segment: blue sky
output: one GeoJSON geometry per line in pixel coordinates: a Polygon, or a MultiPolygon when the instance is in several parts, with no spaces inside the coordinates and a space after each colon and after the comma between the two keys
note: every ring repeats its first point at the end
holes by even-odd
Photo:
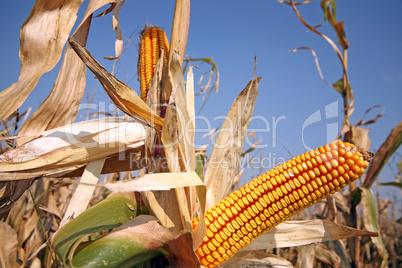
{"type": "MultiPolygon", "coordinates": [[[[235,98],[253,76],[254,56],[257,56],[257,75],[262,77],[259,87],[259,92],[250,129],[261,130],[256,138],[263,138],[263,144],[267,146],[261,151],[270,165],[276,156],[278,160],[291,158],[288,151],[295,156],[305,151],[305,146],[317,147],[327,143],[327,129],[329,125],[341,127],[342,117],[342,97],[322,81],[318,73],[311,52],[304,50],[292,54],[287,51],[303,46],[311,47],[317,54],[323,74],[328,82],[333,83],[342,76],[341,64],[332,49],[323,39],[308,31],[298,20],[291,8],[276,1],[193,1],[192,5],[189,38],[186,55],[194,58],[209,57],[215,61],[220,71],[220,91],[212,94],[201,114],[207,118],[213,127],[218,127],[223,121],[215,116],[225,116],[235,98]],[[303,123],[313,114],[321,114],[322,120],[305,128],[302,138],[303,123]],[[326,118],[326,105],[336,112],[335,116],[326,118]]],[[[385,106],[385,115],[374,124],[366,127],[371,129],[371,150],[375,152],[381,145],[391,130],[402,119],[402,35],[400,30],[402,26],[402,2],[398,0],[380,1],[370,1],[356,0],[352,1],[338,0],[338,20],[344,20],[346,33],[350,46],[348,51],[349,77],[355,99],[355,110],[351,118],[352,124],[358,122],[368,108],[380,104],[385,106]]],[[[169,38],[174,8],[174,1],[126,1],[120,14],[125,50],[119,62],[116,76],[138,92],[139,86],[136,75],[138,34],[147,22],[164,28],[169,38]]],[[[18,57],[19,43],[19,31],[34,4],[34,0],[6,1],[2,6],[0,53],[2,59],[0,89],[5,89],[18,79],[20,62],[18,57]]],[[[111,71],[113,62],[102,58],[114,54],[114,35],[110,15],[93,19],[86,47],[101,64],[111,71]]],[[[60,67],[60,62],[52,72],[45,74],[21,110],[31,107],[35,110],[50,92],[60,67]]],[[[323,16],[317,0],[298,9],[310,25],[317,25],[323,22],[323,16]]],[[[95,102],[110,102],[102,89],[88,70],[87,94],[91,94],[96,89],[95,102]]],[[[391,159],[393,168],[386,167],[380,177],[382,182],[396,179],[391,170],[396,170],[396,163],[402,152],[400,148],[398,158],[391,159]]],[[[336,37],[328,23],[319,29],[336,42],[336,37]]],[[[196,63],[201,69],[194,72],[196,80],[209,68],[206,64],[196,63]]],[[[259,174],[259,170],[248,169],[243,176],[245,181],[259,174]]],[[[84,2],[78,14],[77,25],[81,20],[88,0],[84,2]]],[[[205,144],[208,139],[201,139],[202,133],[196,136],[198,145],[205,144]]],[[[196,111],[201,107],[203,101],[200,96],[196,101],[196,111]]],[[[387,186],[383,192],[390,193],[400,195],[387,186]]],[[[367,119],[373,118],[380,110],[375,110],[368,115],[367,119]]],[[[200,119],[198,126],[205,129],[209,127],[200,119]]]]}

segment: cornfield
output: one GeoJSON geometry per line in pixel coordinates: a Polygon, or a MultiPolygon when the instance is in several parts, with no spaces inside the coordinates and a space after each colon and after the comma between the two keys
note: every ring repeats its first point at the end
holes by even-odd
{"type": "MultiPolygon", "coordinates": [[[[260,152],[256,149],[261,142],[249,128],[259,92],[258,87],[265,77],[256,77],[258,54],[254,60],[254,75],[240,88],[236,89],[239,93],[219,128],[204,135],[214,141],[214,146],[195,146],[196,118],[195,99],[203,98],[202,112],[212,93],[218,91],[221,79],[217,63],[211,58],[192,58],[186,54],[190,28],[190,0],[176,0],[169,39],[164,30],[170,26],[138,25],[135,43],[138,55],[137,64],[138,87],[133,89],[117,77],[119,61],[132,46],[126,47],[119,18],[125,0],[89,0],[81,23],[76,24],[77,14],[84,2],[79,0],[53,1],[37,0],[20,31],[20,51],[21,67],[18,81],[0,93],[1,144],[0,165],[0,267],[342,267],[400,267],[402,263],[402,220],[396,220],[392,202],[375,195],[371,188],[389,186],[401,188],[402,164],[399,160],[396,180],[379,184],[377,176],[402,144],[402,121],[391,129],[379,149],[373,151],[366,126],[375,123],[383,114],[378,114],[374,119],[353,123],[351,116],[356,107],[348,69],[348,49],[350,45],[345,33],[344,22],[337,20],[335,1],[322,0],[319,4],[332,35],[325,35],[318,26],[311,26],[299,11],[300,5],[319,5],[309,2],[277,1],[285,8],[290,9],[303,27],[329,44],[340,63],[343,77],[331,85],[324,79],[315,51],[309,47],[301,47],[291,51],[307,50],[312,52],[320,76],[328,86],[338,92],[343,103],[342,126],[335,140],[276,164],[272,169],[265,170],[246,183],[241,161],[260,152]],[[86,48],[93,17],[103,9],[99,16],[112,16],[115,35],[115,55],[106,59],[114,62],[112,70],[103,67],[100,60],[86,48]],[[114,108],[112,112],[89,112],[82,118],[88,70],[97,80],[114,108]],[[31,115],[21,108],[44,74],[54,69],[60,61],[60,70],[49,95],[31,115]],[[211,67],[194,84],[198,66],[193,64],[204,64],[211,67]],[[252,137],[254,143],[245,149],[245,139],[252,137]]],[[[89,98],[85,107],[90,107],[95,97],[89,98]]],[[[276,98],[276,102],[286,103],[284,98],[276,98]]],[[[378,107],[367,108],[366,114],[378,107]]]]}

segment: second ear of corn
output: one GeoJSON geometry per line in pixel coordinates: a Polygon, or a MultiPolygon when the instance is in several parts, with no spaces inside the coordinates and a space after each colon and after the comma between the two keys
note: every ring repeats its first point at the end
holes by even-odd
{"type": "Polygon", "coordinates": [[[142,100],[146,101],[147,95],[149,88],[149,84],[153,76],[155,67],[161,55],[162,50],[164,50],[164,63],[167,64],[167,60],[169,52],[169,43],[165,33],[163,30],[155,26],[152,26],[142,31],[141,36],[140,47],[137,70],[138,68],[138,75],[140,82],[140,88],[141,96],[142,100]]]}
{"type": "MultiPolygon", "coordinates": [[[[253,180],[240,189],[231,194],[213,207],[208,209],[205,215],[205,220],[207,228],[206,237],[195,253],[204,267],[215,267],[223,263],[249,244],[260,235],[265,233],[277,225],[304,209],[311,206],[327,196],[340,190],[363,174],[368,165],[362,153],[352,144],[346,142],[338,141],[329,144],[296,157],[278,166],[253,180]]],[[[193,229],[198,225],[199,217],[193,220],[193,229]]]]}

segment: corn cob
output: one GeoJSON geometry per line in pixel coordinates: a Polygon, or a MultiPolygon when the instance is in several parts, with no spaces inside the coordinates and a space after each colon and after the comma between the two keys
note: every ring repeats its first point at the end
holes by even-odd
{"type": "MultiPolygon", "coordinates": [[[[196,253],[202,265],[206,267],[214,267],[220,265],[259,236],[295,214],[343,188],[363,174],[368,165],[366,158],[354,145],[346,142],[336,141],[296,157],[259,176],[206,211],[205,218],[207,229],[206,236],[196,253]]],[[[199,217],[193,220],[193,230],[198,225],[199,217]]]]}
{"type": "Polygon", "coordinates": [[[138,72],[138,76],[140,81],[140,88],[141,96],[142,100],[146,101],[147,95],[149,88],[149,84],[153,76],[155,67],[160,57],[162,49],[164,52],[164,63],[167,64],[167,59],[169,51],[169,44],[168,40],[164,31],[158,27],[152,26],[153,27],[146,28],[141,34],[140,50],[137,68],[138,72]]]}

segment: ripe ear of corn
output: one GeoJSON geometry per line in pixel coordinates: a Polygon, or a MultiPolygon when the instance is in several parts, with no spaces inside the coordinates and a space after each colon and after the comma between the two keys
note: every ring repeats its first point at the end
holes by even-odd
{"type": "MultiPolygon", "coordinates": [[[[206,236],[196,253],[202,265],[208,267],[215,267],[223,263],[262,234],[304,209],[316,203],[327,196],[340,190],[363,174],[368,165],[366,158],[354,145],[346,142],[337,141],[296,157],[261,175],[227,197],[213,207],[208,209],[205,215],[205,220],[207,228],[206,236]]],[[[198,225],[199,217],[193,220],[193,230],[198,225]]]]}
{"type": "Polygon", "coordinates": [[[147,95],[149,88],[149,84],[153,76],[155,67],[160,57],[162,49],[164,52],[164,63],[167,64],[167,59],[169,52],[169,43],[165,33],[163,30],[155,26],[152,26],[142,31],[141,36],[139,55],[137,67],[139,80],[140,80],[140,88],[141,96],[142,100],[146,101],[147,95]]]}

